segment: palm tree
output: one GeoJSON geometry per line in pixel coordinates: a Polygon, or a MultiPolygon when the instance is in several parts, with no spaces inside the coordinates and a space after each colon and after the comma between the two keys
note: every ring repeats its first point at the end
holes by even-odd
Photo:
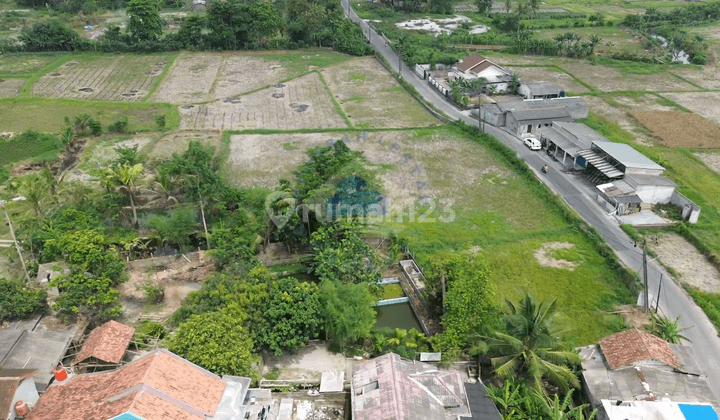
{"type": "Polygon", "coordinates": [[[54,196],[59,192],[60,187],[64,180],[64,174],[55,174],[50,165],[46,164],[43,168],[40,174],[50,191],[50,195],[54,196]]]}
{"type": "Polygon", "coordinates": [[[580,386],[578,379],[567,365],[578,364],[582,361],[576,352],[567,350],[559,338],[559,332],[551,330],[550,323],[556,312],[556,298],[551,301],[538,302],[526,291],[518,306],[506,299],[508,309],[504,317],[506,326],[506,332],[496,331],[492,337],[485,337],[481,350],[491,355],[491,363],[497,375],[502,378],[521,376],[527,380],[530,386],[539,392],[544,392],[543,379],[548,379],[564,389],[580,386]]]}
{"type": "Polygon", "coordinates": [[[8,191],[21,196],[25,198],[24,202],[33,210],[38,218],[43,219],[45,214],[45,207],[50,198],[48,187],[41,176],[37,174],[33,174],[10,182],[8,186],[8,191]]]}
{"type": "Polygon", "coordinates": [[[681,340],[692,341],[685,336],[680,333],[686,330],[690,327],[680,328],[679,325],[680,316],[673,320],[655,314],[651,314],[651,322],[648,327],[649,332],[658,337],[672,344],[680,344],[681,340]]]}
{"type": "Polygon", "coordinates": [[[138,163],[134,165],[124,164],[111,169],[107,169],[104,174],[103,184],[107,186],[116,185],[116,190],[127,194],[129,199],[133,215],[132,224],[136,229],[138,225],[137,208],[135,202],[135,196],[137,192],[137,182],[143,173],[143,163],[138,163]]]}
{"type": "Polygon", "coordinates": [[[177,196],[181,182],[176,176],[163,173],[157,173],[155,179],[149,188],[154,192],[157,193],[157,197],[148,204],[153,205],[159,202],[165,207],[171,209],[180,203],[177,196]]]}

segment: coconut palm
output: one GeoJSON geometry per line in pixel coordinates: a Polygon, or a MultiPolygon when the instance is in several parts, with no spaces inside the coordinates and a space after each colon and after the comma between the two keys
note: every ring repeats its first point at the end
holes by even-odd
{"type": "Polygon", "coordinates": [[[12,180],[8,186],[8,191],[16,195],[24,197],[23,202],[31,208],[35,213],[38,218],[43,219],[45,215],[45,209],[51,199],[48,186],[40,175],[33,174],[22,178],[12,180]]]}
{"type": "Polygon", "coordinates": [[[117,191],[125,193],[128,196],[133,215],[132,224],[137,229],[138,225],[137,208],[135,202],[135,197],[138,191],[137,183],[143,173],[143,163],[138,163],[134,165],[125,164],[117,166],[111,169],[107,169],[104,174],[102,183],[108,187],[114,185],[117,191]]]}
{"type": "Polygon", "coordinates": [[[674,320],[655,314],[651,314],[651,322],[648,326],[648,330],[654,335],[672,344],[680,344],[681,340],[692,341],[685,336],[680,333],[686,330],[690,327],[680,328],[679,325],[680,316],[674,320]]]}
{"type": "Polygon", "coordinates": [[[578,379],[568,366],[580,364],[580,358],[577,353],[566,349],[558,337],[560,333],[551,329],[550,323],[556,312],[556,299],[549,301],[539,302],[526,292],[517,306],[506,299],[508,308],[504,317],[506,328],[504,332],[496,331],[493,336],[483,338],[481,350],[491,355],[491,363],[497,375],[502,378],[517,376],[525,378],[531,387],[540,392],[544,392],[543,379],[548,379],[562,388],[579,387],[578,379]]]}
{"type": "Polygon", "coordinates": [[[178,193],[182,184],[181,180],[176,176],[158,172],[149,189],[156,193],[156,197],[147,204],[152,206],[159,203],[166,208],[172,209],[175,206],[179,204],[178,193]]]}

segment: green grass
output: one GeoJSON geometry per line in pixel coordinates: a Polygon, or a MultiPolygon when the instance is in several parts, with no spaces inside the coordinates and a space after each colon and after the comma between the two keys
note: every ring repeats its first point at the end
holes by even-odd
{"type": "Polygon", "coordinates": [[[362,103],[363,102],[367,99],[366,98],[365,96],[351,96],[344,100],[343,103],[352,102],[362,103]]]}
{"type": "Polygon", "coordinates": [[[284,150],[289,150],[287,151],[293,150],[297,150],[298,148],[299,147],[295,144],[290,142],[286,143],[283,143],[282,146],[284,150]]]}
{"type": "Polygon", "coordinates": [[[367,79],[367,75],[362,73],[353,73],[349,75],[349,80],[352,81],[356,81],[363,82],[367,79]]]}
{"type": "Polygon", "coordinates": [[[333,51],[329,49],[312,49],[295,52],[279,52],[262,54],[257,56],[266,59],[280,61],[283,66],[292,74],[298,74],[305,73],[316,68],[322,68],[351,59],[351,56],[333,51]]]}
{"type": "Polygon", "coordinates": [[[317,70],[316,74],[317,73],[321,82],[325,88],[328,94],[332,101],[337,113],[342,117],[348,127],[352,128],[353,126],[352,122],[351,122],[346,113],[345,113],[330,89],[329,88],[327,83],[321,72],[317,70]]]}
{"type": "Polygon", "coordinates": [[[581,262],[583,259],[583,255],[575,246],[570,248],[561,248],[548,250],[546,254],[550,257],[559,260],[564,260],[572,262],[581,262]]]}
{"type": "Polygon", "coordinates": [[[167,63],[164,68],[161,74],[153,84],[151,88],[146,95],[142,99],[143,102],[147,101],[147,99],[151,97],[165,79],[167,75],[175,60],[178,57],[179,53],[172,53],[167,56],[167,63]]]}
{"type": "Polygon", "coordinates": [[[401,297],[406,296],[400,284],[387,284],[383,286],[383,299],[392,299],[401,297]]]}
{"type": "Polygon", "coordinates": [[[17,136],[9,140],[4,141],[0,141],[0,166],[25,160],[31,158],[37,161],[47,161],[56,159],[58,154],[65,148],[57,136],[35,132],[31,133],[27,132],[17,136]]]}
{"type": "Polygon", "coordinates": [[[301,272],[307,271],[307,267],[302,264],[298,263],[293,263],[291,264],[284,264],[269,266],[269,270],[276,273],[289,272],[301,272]]]}
{"type": "Polygon", "coordinates": [[[33,98],[12,98],[0,100],[0,126],[5,131],[22,132],[30,129],[45,132],[60,132],[64,126],[64,117],[78,115],[86,113],[98,119],[102,124],[104,129],[121,117],[127,116],[130,122],[130,130],[135,131],[156,131],[155,115],[165,114],[167,118],[167,129],[173,129],[179,125],[179,117],[177,108],[167,104],[161,104],[105,102],[99,102],[65,99],[33,98]]]}
{"type": "Polygon", "coordinates": [[[695,299],[696,303],[700,306],[717,329],[720,330],[720,294],[716,294],[704,292],[685,286],[686,291],[695,299]]]}
{"type": "Polygon", "coordinates": [[[4,78],[8,75],[29,75],[40,71],[53,62],[64,57],[68,57],[68,54],[47,53],[49,54],[12,54],[0,55],[0,73],[4,78]]]}

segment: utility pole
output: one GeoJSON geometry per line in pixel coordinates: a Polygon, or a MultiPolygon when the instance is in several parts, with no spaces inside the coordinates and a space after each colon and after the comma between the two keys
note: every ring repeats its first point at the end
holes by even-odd
{"type": "MultiPolygon", "coordinates": [[[[647,242],[647,238],[641,242],[643,252],[642,263],[643,280],[644,288],[644,312],[648,313],[650,308],[649,297],[648,283],[647,262],[647,248],[646,250],[647,242]]],[[[638,246],[638,242],[634,242],[634,246],[636,247],[638,246]]],[[[657,245],[657,239],[654,239],[654,240],[657,245]]]]}
{"type": "Polygon", "coordinates": [[[659,282],[658,290],[656,298],[656,304],[655,313],[657,314],[659,308],[659,304],[660,294],[662,283],[663,277],[663,273],[661,273],[660,284],[659,282]]]}
{"type": "Polygon", "coordinates": [[[21,250],[17,241],[12,224],[6,209],[4,205],[3,208],[6,217],[13,240],[15,246],[25,273],[28,284],[30,281],[29,273],[28,273],[21,250]]]}

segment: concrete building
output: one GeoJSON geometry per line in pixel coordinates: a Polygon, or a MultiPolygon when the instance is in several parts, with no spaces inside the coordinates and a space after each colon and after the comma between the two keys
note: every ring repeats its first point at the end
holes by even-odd
{"type": "Polygon", "coordinates": [[[631,401],[627,402],[621,401],[617,401],[603,400],[604,415],[610,420],[718,420],[718,416],[711,405],[698,403],[688,404],[660,401],[631,401]]]}
{"type": "MultiPolygon", "coordinates": [[[[718,405],[707,383],[705,375],[697,364],[695,355],[691,347],[671,344],[642,330],[632,329],[601,339],[598,344],[579,348],[582,361],[584,387],[592,406],[598,409],[598,419],[623,420],[647,419],[653,417],[616,417],[614,411],[608,411],[608,407],[637,404],[646,404],[645,412],[652,410],[651,404],[662,402],[684,403],[688,405],[710,405],[717,412],[718,405]]],[[[663,417],[655,417],[659,420],[663,417]]]]}
{"type": "Polygon", "coordinates": [[[509,88],[509,84],[512,80],[512,72],[480,55],[476,54],[472,54],[458,62],[447,75],[452,78],[462,78],[469,81],[484,78],[489,86],[495,86],[496,92],[499,93],[507,92],[509,88]]]}
{"type": "Polygon", "coordinates": [[[542,127],[537,131],[541,140],[547,146],[547,153],[562,163],[568,168],[583,169],[586,165],[585,159],[579,155],[579,151],[591,149],[593,142],[606,142],[610,141],[584,124],[571,122],[566,122],[556,121],[552,125],[542,127]]]}
{"type": "MultiPolygon", "coordinates": [[[[588,117],[589,105],[580,97],[564,97],[552,99],[538,99],[481,105],[482,117],[486,123],[499,127],[504,127],[508,131],[517,135],[525,133],[539,133],[540,128],[552,126],[556,122],[573,122],[577,119],[588,117]]],[[[470,114],[478,116],[478,109],[473,109],[470,114]]]]}
{"type": "Polygon", "coordinates": [[[541,81],[539,82],[522,82],[518,90],[518,94],[526,99],[549,99],[564,96],[564,92],[555,84],[551,82],[545,82],[541,81]]]}
{"type": "Polygon", "coordinates": [[[0,419],[5,420],[14,420],[18,414],[16,404],[20,405],[24,404],[28,408],[33,406],[39,398],[38,392],[32,377],[34,374],[38,373],[38,369],[0,369],[0,419]]]}

